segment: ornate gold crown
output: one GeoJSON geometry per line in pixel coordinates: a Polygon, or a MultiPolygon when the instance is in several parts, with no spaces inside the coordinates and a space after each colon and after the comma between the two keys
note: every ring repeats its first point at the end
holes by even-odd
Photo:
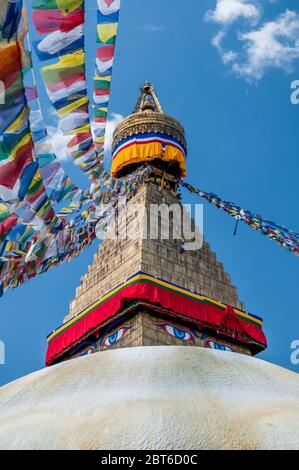
{"type": "MultiPolygon", "coordinates": [[[[116,126],[113,136],[112,153],[114,154],[117,149],[122,142],[130,141],[129,137],[145,134],[152,134],[168,136],[176,143],[181,146],[183,156],[179,155],[177,158],[174,152],[173,162],[177,162],[178,172],[180,176],[185,176],[185,167],[186,145],[185,134],[184,129],[178,121],[164,113],[154,90],[150,83],[146,82],[140,91],[141,92],[132,114],[127,117],[116,126]]],[[[127,166],[132,165],[130,159],[126,154],[125,158],[126,162],[119,158],[117,162],[113,161],[111,174],[116,177],[127,166]]],[[[143,151],[139,163],[145,163],[149,161],[153,161],[152,148],[149,156],[143,151]]],[[[156,155],[155,159],[169,163],[172,157],[168,156],[164,157],[163,151],[156,155]]]]}

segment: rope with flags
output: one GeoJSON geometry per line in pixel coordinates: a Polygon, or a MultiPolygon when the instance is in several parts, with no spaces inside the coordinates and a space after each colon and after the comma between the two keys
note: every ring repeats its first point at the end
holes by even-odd
{"type": "Polygon", "coordinates": [[[92,183],[89,189],[81,190],[72,181],[65,172],[55,154],[43,122],[29,47],[26,8],[22,1],[4,0],[0,7],[0,53],[2,66],[0,76],[5,88],[5,101],[0,108],[0,148],[1,152],[0,175],[0,293],[11,287],[15,287],[33,277],[76,256],[95,238],[94,226],[101,219],[106,218],[107,214],[97,214],[97,208],[108,195],[113,198],[123,187],[126,193],[132,192],[136,186],[134,182],[140,175],[136,176],[116,185],[114,180],[107,175],[92,139],[88,107],[82,104],[81,96],[87,103],[87,93],[84,80],[78,83],[76,75],[74,81],[76,88],[63,90],[64,85],[68,85],[68,79],[73,80],[74,63],[78,64],[80,77],[85,79],[85,57],[83,49],[83,0],[33,0],[33,20],[43,39],[32,44],[41,61],[53,59],[57,62],[41,68],[53,86],[47,89],[52,105],[65,98],[71,105],[63,113],[59,125],[65,134],[72,136],[68,146],[72,151],[76,140],[76,155],[75,162],[84,171],[92,176],[92,183]],[[66,207],[60,207],[55,214],[54,207],[65,198],[71,202],[66,207]],[[86,144],[93,153],[92,161],[87,157],[86,144]],[[56,68],[59,81],[55,82],[56,68]]]}
{"type": "Polygon", "coordinates": [[[67,145],[70,154],[76,164],[85,172],[94,177],[100,177],[103,171],[102,162],[102,155],[97,150],[94,144],[89,113],[89,102],[86,85],[84,23],[85,17],[85,7],[84,0],[33,0],[33,14],[32,19],[37,31],[42,37],[39,41],[34,41],[34,48],[40,61],[51,61],[50,65],[44,65],[41,69],[41,74],[49,99],[59,118],[59,124],[64,135],[70,137],[67,145]]]}
{"type": "Polygon", "coordinates": [[[93,94],[95,112],[94,115],[94,137],[96,148],[102,158],[104,155],[104,141],[110,91],[114,58],[116,37],[117,36],[120,5],[120,0],[97,0],[98,4],[97,21],[97,40],[96,61],[96,66],[94,78],[94,96],[93,94]]]}
{"type": "MultiPolygon", "coordinates": [[[[31,214],[31,220],[38,219],[49,231],[59,229],[60,222],[56,217],[50,200],[46,192],[34,146],[35,137],[30,120],[30,110],[27,96],[28,90],[24,83],[24,75],[30,68],[30,56],[25,52],[24,41],[27,31],[27,23],[26,16],[20,17],[21,2],[15,3],[13,8],[11,2],[6,0],[7,14],[3,26],[0,47],[0,58],[1,62],[0,79],[4,86],[4,98],[0,105],[0,128],[1,133],[0,150],[1,157],[0,178],[0,194],[2,211],[0,232],[2,237],[18,227],[19,220],[21,223],[24,211],[31,214]],[[2,34],[11,25],[8,33],[2,34]],[[9,217],[3,215],[10,211],[9,217]],[[20,20],[16,25],[16,18],[20,20]]],[[[35,94],[30,92],[30,97],[34,98],[35,94]]]]}
{"type": "Polygon", "coordinates": [[[208,193],[196,188],[190,184],[182,180],[176,180],[180,185],[185,188],[191,193],[199,196],[215,206],[219,209],[227,213],[236,219],[237,222],[240,221],[244,222],[252,228],[269,237],[280,245],[286,248],[295,254],[299,254],[299,233],[289,229],[272,221],[265,219],[259,215],[242,208],[236,204],[222,199],[214,193],[208,193]]]}

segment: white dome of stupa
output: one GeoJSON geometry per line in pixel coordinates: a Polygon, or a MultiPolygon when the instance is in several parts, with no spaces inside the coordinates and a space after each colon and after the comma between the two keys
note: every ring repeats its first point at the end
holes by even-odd
{"type": "Polygon", "coordinates": [[[235,353],[210,350],[199,347],[155,346],[111,350],[72,360],[36,372],[0,388],[0,449],[199,449],[299,449],[299,376],[285,369],[258,359],[235,353]]]}

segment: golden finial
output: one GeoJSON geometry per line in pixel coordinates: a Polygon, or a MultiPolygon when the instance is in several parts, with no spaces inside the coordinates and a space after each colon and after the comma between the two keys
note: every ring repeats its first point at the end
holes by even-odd
{"type": "Polygon", "coordinates": [[[140,89],[140,93],[141,92],[135,107],[133,113],[148,111],[152,111],[157,113],[164,114],[163,111],[153,87],[149,81],[146,81],[140,89]]]}
{"type": "Polygon", "coordinates": [[[153,102],[149,96],[148,95],[144,97],[140,107],[141,112],[146,112],[150,111],[155,112],[155,107],[153,102]]]}

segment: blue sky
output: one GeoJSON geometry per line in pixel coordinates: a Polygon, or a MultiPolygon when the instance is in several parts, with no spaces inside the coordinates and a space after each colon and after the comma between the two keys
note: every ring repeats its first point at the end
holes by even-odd
{"type": "MultiPolygon", "coordinates": [[[[110,116],[113,123],[113,114],[128,115],[134,107],[140,85],[147,79],[154,84],[164,110],[181,121],[185,128],[188,142],[187,181],[200,188],[217,194],[277,222],[298,230],[298,129],[299,107],[290,103],[290,83],[299,78],[299,11],[297,1],[219,0],[216,7],[216,0],[150,0],[123,0],[113,79],[110,107],[110,116]]],[[[239,224],[237,236],[233,236],[234,220],[214,207],[204,202],[204,230],[206,238],[238,288],[241,299],[245,301],[247,310],[264,318],[269,348],[259,357],[299,372],[299,366],[290,363],[290,342],[299,338],[298,285],[298,258],[247,226],[239,224]]],[[[76,259],[49,272],[14,290],[9,290],[0,300],[0,338],[6,345],[6,365],[0,365],[0,385],[43,367],[46,347],[46,335],[57,326],[68,311],[68,305],[97,248],[96,243],[76,259]]],[[[87,67],[92,78],[95,43],[95,0],[88,0],[87,67]]],[[[48,126],[56,125],[39,79],[38,83],[48,126]]],[[[64,164],[72,178],[82,186],[89,183],[68,160],[64,164]]],[[[184,191],[183,200],[187,203],[199,203],[199,199],[184,191]]]]}

